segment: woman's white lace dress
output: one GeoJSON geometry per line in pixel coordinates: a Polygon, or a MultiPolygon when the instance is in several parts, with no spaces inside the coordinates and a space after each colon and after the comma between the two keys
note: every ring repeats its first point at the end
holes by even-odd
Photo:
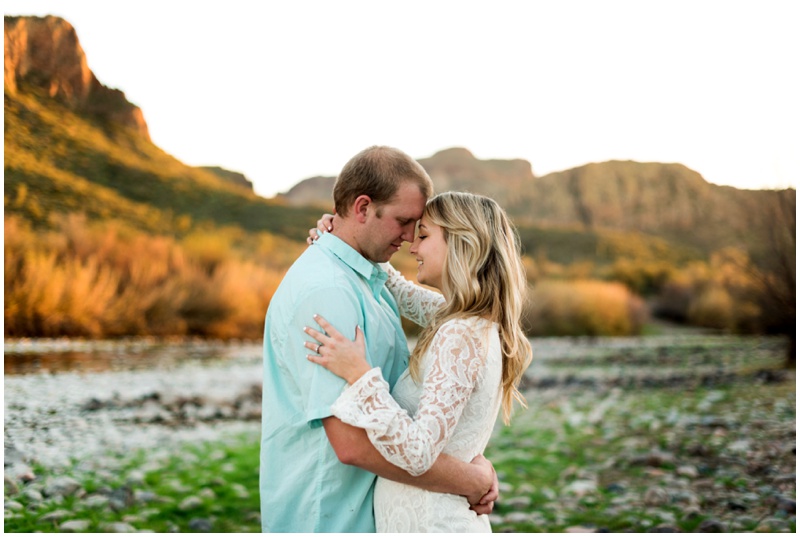
{"type": "MultiPolygon", "coordinates": [[[[440,328],[422,360],[423,384],[416,384],[407,370],[397,382],[392,394],[377,367],[346,389],[332,407],[333,413],[344,422],[365,429],[371,441],[386,459],[414,475],[420,475],[430,469],[439,454],[444,453],[468,462],[484,451],[498,414],[501,398],[502,356],[497,325],[479,317],[449,321],[440,328]]],[[[463,496],[431,492],[378,477],[375,490],[374,507],[377,532],[491,532],[488,516],[477,516],[463,496]]],[[[443,302],[442,296],[409,282],[388,265],[390,277],[387,285],[397,300],[403,315],[424,326],[443,302]]]]}

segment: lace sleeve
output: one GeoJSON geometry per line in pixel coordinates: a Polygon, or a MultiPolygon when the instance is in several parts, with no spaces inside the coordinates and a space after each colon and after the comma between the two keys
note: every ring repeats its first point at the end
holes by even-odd
{"type": "Polygon", "coordinates": [[[387,287],[397,301],[401,315],[424,327],[429,324],[433,316],[444,304],[444,297],[440,294],[410,282],[398,271],[387,262],[381,266],[387,271],[389,277],[386,284],[387,287]]]}
{"type": "Polygon", "coordinates": [[[482,371],[486,352],[479,334],[462,319],[445,323],[438,331],[428,351],[432,356],[432,364],[425,373],[422,393],[417,413],[412,417],[391,397],[388,384],[381,376],[378,367],[372,370],[346,389],[331,407],[332,413],[346,423],[366,430],[371,442],[388,461],[416,476],[429,470],[448,442],[482,371]]]}

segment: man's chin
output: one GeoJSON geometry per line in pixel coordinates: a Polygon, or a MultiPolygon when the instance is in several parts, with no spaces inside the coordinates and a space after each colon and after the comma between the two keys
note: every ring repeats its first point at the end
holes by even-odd
{"type": "Polygon", "coordinates": [[[362,255],[371,261],[377,263],[384,263],[390,261],[393,255],[401,249],[398,247],[391,246],[382,252],[372,252],[372,254],[368,254],[364,253],[362,255]]]}
{"type": "Polygon", "coordinates": [[[389,261],[395,252],[385,252],[387,253],[365,256],[367,259],[375,263],[384,263],[389,261]]]}

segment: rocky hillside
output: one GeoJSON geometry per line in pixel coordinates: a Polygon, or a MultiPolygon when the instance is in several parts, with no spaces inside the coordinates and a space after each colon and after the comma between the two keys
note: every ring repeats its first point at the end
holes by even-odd
{"type": "MultiPolygon", "coordinates": [[[[492,196],[510,210],[518,193],[528,191],[534,183],[534,177],[530,163],[522,159],[510,160],[480,160],[475,158],[469,150],[462,148],[452,148],[438,152],[432,157],[418,159],[432,178],[437,192],[453,190],[476,192],[492,196]]],[[[297,205],[313,204],[327,207],[331,205],[331,194],[335,177],[323,177],[319,176],[302,181],[281,196],[290,203],[297,205]]]]}
{"type": "Polygon", "coordinates": [[[332,193],[335,177],[316,176],[300,181],[287,192],[277,196],[294,206],[306,206],[308,205],[317,206],[329,211],[332,206],[332,193]]]}
{"type": "MultiPolygon", "coordinates": [[[[320,210],[331,210],[333,177],[314,177],[301,182],[286,193],[270,200],[256,196],[246,176],[217,167],[194,168],[184,165],[151,143],[141,109],[128,102],[121,91],[103,86],[92,72],[73,27],[61,18],[49,17],[5,17],[4,126],[5,210],[44,225],[52,212],[84,212],[92,218],[123,218],[144,229],[180,232],[202,222],[284,233],[296,239],[315,221],[320,210]]],[[[419,160],[433,178],[437,191],[462,190],[486,194],[500,201],[520,227],[576,231],[583,234],[609,230],[648,234],[706,251],[754,240],[752,221],[742,215],[758,215],[772,196],[795,196],[795,192],[746,191],[709,184],[696,172],[680,164],[648,163],[615,161],[591,164],[538,177],[526,160],[479,160],[465,148],[451,148],[419,160]]]]}
{"type": "Polygon", "coordinates": [[[253,184],[245,175],[239,172],[229,170],[216,166],[203,166],[199,168],[208,171],[225,180],[231,183],[242,187],[251,191],[253,190],[253,184]]]}
{"type": "MultiPolygon", "coordinates": [[[[647,163],[628,161],[610,161],[601,163],[594,163],[537,178],[524,198],[529,203],[525,221],[558,225],[580,224],[583,229],[609,228],[641,231],[687,242],[706,248],[715,248],[748,240],[750,224],[740,216],[758,211],[768,197],[778,195],[774,192],[741,190],[709,183],[698,173],[681,164],[647,163]]],[[[794,196],[793,191],[784,193],[794,196]]]]}
{"type": "Polygon", "coordinates": [[[97,220],[116,219],[148,232],[179,234],[198,226],[234,225],[249,231],[270,231],[298,240],[303,238],[319,213],[317,209],[288,207],[284,202],[262,198],[253,192],[251,183],[244,175],[217,167],[198,168],[185,165],[153,144],[141,110],[127,100],[121,91],[105,87],[91,71],[74,29],[68,22],[55,16],[42,17],[5,17],[4,130],[4,206],[6,214],[17,214],[39,226],[48,226],[54,213],[80,212],[97,220]]]}
{"type": "Polygon", "coordinates": [[[15,95],[24,87],[41,89],[50,97],[64,104],[74,111],[106,118],[118,124],[130,127],[149,140],[148,130],[142,111],[126,99],[122,91],[109,88],[100,83],[88,66],[87,60],[75,30],[70,23],[58,17],[49,16],[45,17],[4,17],[4,90],[11,95],[15,95]]]}
{"type": "MultiPolygon", "coordinates": [[[[757,213],[769,197],[780,195],[795,197],[795,190],[781,192],[741,190],[709,183],[698,173],[681,164],[645,163],[630,161],[613,161],[589,164],[571,169],[536,177],[529,162],[522,160],[479,160],[464,148],[451,148],[419,160],[434,181],[436,191],[463,190],[492,196],[507,209],[519,226],[565,227],[585,231],[612,229],[642,232],[660,236],[706,249],[748,240],[750,224],[742,215],[757,213]]],[[[300,183],[283,195],[291,203],[329,205],[334,177],[316,177],[300,183]]]]}

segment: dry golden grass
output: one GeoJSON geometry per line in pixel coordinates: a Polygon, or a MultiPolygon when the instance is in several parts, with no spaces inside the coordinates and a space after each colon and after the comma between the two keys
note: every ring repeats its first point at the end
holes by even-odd
{"type": "Polygon", "coordinates": [[[280,255],[263,264],[257,259],[266,256],[261,245],[269,241],[266,233],[249,238],[244,235],[232,238],[230,230],[212,231],[202,236],[188,237],[184,243],[172,238],[146,235],[115,224],[92,226],[81,216],[71,215],[58,219],[54,231],[33,231],[20,217],[5,216],[5,332],[7,336],[52,337],[56,336],[95,337],[138,335],[182,336],[187,335],[226,338],[260,338],[267,306],[288,264],[303,248],[302,244],[273,239],[272,243],[283,247],[280,255]]]}
{"type": "Polygon", "coordinates": [[[647,317],[645,305],[642,300],[621,283],[592,280],[542,280],[529,292],[529,301],[525,314],[525,330],[531,336],[558,335],[623,336],[639,334],[647,317]]]}
{"type": "MultiPolygon", "coordinates": [[[[85,216],[75,214],[52,217],[52,230],[34,229],[21,216],[5,215],[5,335],[13,337],[110,337],[144,335],[260,339],[265,311],[284,273],[306,245],[267,233],[249,233],[235,227],[197,229],[181,239],[147,234],[119,222],[90,223],[85,216]]],[[[756,332],[763,328],[762,284],[745,253],[727,248],[714,254],[708,262],[696,261],[682,267],[644,266],[618,264],[617,269],[634,279],[649,272],[644,278],[659,288],[656,313],[698,326],[740,332],[756,332]]],[[[526,257],[529,280],[533,282],[524,328],[533,336],[571,335],[618,336],[640,334],[649,314],[641,298],[624,283],[592,279],[593,267],[586,262],[558,268],[526,257]]],[[[412,281],[416,281],[416,263],[406,250],[394,257],[393,264],[412,281]]],[[[406,323],[406,327],[412,334],[415,328],[406,323]]]]}
{"type": "Polygon", "coordinates": [[[734,248],[726,248],[713,254],[708,262],[694,262],[681,269],[675,269],[662,287],[656,306],[656,313],[698,326],[725,330],[732,332],[758,332],[763,330],[763,310],[761,305],[764,292],[763,280],[758,269],[753,265],[745,252],[734,248]]]}

